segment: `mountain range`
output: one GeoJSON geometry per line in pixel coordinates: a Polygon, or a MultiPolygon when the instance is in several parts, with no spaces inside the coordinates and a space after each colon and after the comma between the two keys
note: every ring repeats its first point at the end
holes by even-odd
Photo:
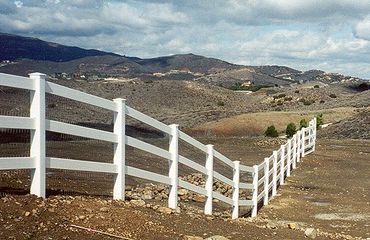
{"type": "Polygon", "coordinates": [[[79,78],[81,76],[97,76],[93,79],[108,77],[131,78],[137,78],[145,80],[191,80],[219,85],[229,86],[248,81],[252,82],[256,85],[286,85],[309,81],[320,81],[326,83],[361,80],[356,78],[333,73],[328,73],[318,70],[301,71],[284,66],[247,66],[234,64],[218,59],[191,54],[183,54],[145,59],[123,56],[118,54],[91,49],[67,46],[56,43],[43,41],[39,39],[8,34],[0,32],[0,72],[27,76],[28,73],[37,71],[53,76],[63,73],[67,75],[79,78]]]}

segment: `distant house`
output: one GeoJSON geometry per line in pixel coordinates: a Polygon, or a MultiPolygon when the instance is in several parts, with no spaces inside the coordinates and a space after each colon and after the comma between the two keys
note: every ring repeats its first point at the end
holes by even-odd
{"type": "Polygon", "coordinates": [[[248,87],[253,85],[253,82],[249,81],[245,81],[247,82],[244,82],[240,85],[243,87],[248,87]]]}

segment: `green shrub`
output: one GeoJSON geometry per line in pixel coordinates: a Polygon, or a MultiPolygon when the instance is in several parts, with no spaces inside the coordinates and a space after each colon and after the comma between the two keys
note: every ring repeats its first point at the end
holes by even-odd
{"type": "Polygon", "coordinates": [[[303,99],[298,100],[303,103],[303,104],[307,106],[312,104],[316,101],[312,100],[311,100],[303,98],[303,99]]]}
{"type": "Polygon", "coordinates": [[[334,94],[330,94],[329,97],[333,98],[337,98],[338,97],[334,94]]]}
{"type": "Polygon", "coordinates": [[[289,123],[286,128],[286,134],[288,138],[290,138],[297,132],[296,125],[293,123],[289,123]]]}
{"type": "Polygon", "coordinates": [[[299,90],[295,90],[295,93],[299,93],[300,91],[299,90]]]}
{"type": "Polygon", "coordinates": [[[222,101],[220,100],[217,102],[217,106],[224,106],[226,104],[222,101]]]}
{"type": "Polygon", "coordinates": [[[320,100],[320,104],[322,104],[326,102],[324,100],[320,100]]]}
{"type": "Polygon", "coordinates": [[[324,122],[323,118],[323,114],[321,113],[317,115],[316,118],[316,128],[320,128],[321,126],[321,124],[322,126],[324,122]]]}
{"type": "Polygon", "coordinates": [[[308,127],[308,123],[307,123],[306,119],[301,119],[300,122],[300,129],[302,129],[304,127],[308,127]]]}
{"type": "Polygon", "coordinates": [[[290,95],[289,97],[284,97],[284,101],[291,101],[293,99],[290,95]]]}
{"type": "Polygon", "coordinates": [[[274,125],[272,125],[268,127],[265,132],[265,136],[270,137],[278,137],[279,135],[274,125]]]}
{"type": "Polygon", "coordinates": [[[318,85],[314,85],[314,88],[320,88],[320,86],[318,85]]]}

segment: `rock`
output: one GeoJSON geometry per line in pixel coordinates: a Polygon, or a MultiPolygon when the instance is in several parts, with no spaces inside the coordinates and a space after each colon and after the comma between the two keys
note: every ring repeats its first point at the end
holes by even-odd
{"type": "Polygon", "coordinates": [[[112,232],[114,232],[114,228],[108,228],[107,231],[111,233],[112,232]]]}
{"type": "Polygon", "coordinates": [[[204,203],[206,199],[205,196],[201,195],[196,195],[193,197],[193,201],[200,203],[204,203]]]}
{"type": "Polygon", "coordinates": [[[159,207],[157,210],[158,212],[166,214],[170,214],[174,211],[170,208],[164,207],[159,207]]]}
{"type": "Polygon", "coordinates": [[[87,216],[81,215],[78,217],[80,220],[84,220],[86,217],[87,216]]]}
{"type": "Polygon", "coordinates": [[[307,228],[305,231],[305,236],[309,238],[314,239],[317,237],[317,230],[313,228],[307,228]]]}
{"type": "Polygon", "coordinates": [[[269,222],[268,224],[267,222],[266,228],[271,229],[277,229],[277,228],[276,224],[269,222]]]}
{"type": "Polygon", "coordinates": [[[131,200],[130,203],[135,206],[144,206],[146,204],[145,201],[138,199],[140,200],[131,200]]]}
{"type": "Polygon", "coordinates": [[[31,214],[30,212],[26,211],[24,215],[27,217],[31,214]]]}
{"type": "Polygon", "coordinates": [[[185,235],[183,239],[186,240],[203,240],[203,238],[198,236],[192,236],[186,235],[186,237],[185,235]]]}
{"type": "Polygon", "coordinates": [[[223,236],[219,235],[214,235],[216,236],[212,236],[205,239],[206,240],[229,240],[229,239],[223,236]]]}
{"type": "Polygon", "coordinates": [[[289,229],[293,229],[293,230],[297,228],[297,227],[296,223],[288,223],[288,225],[289,229]]]}
{"type": "Polygon", "coordinates": [[[99,209],[101,212],[108,212],[109,209],[107,207],[103,207],[99,209]]]}
{"type": "Polygon", "coordinates": [[[187,194],[188,194],[188,190],[184,189],[180,189],[179,188],[178,193],[179,196],[183,196],[187,194]]]}

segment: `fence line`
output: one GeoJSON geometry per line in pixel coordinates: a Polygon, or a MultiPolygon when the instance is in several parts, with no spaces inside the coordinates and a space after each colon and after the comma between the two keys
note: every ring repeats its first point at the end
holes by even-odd
{"type": "Polygon", "coordinates": [[[316,118],[312,119],[307,127],[300,130],[291,138],[269,157],[265,158],[260,164],[251,166],[242,165],[239,161],[233,161],[214,149],[214,145],[205,145],[178,129],[178,124],[167,125],[136,110],[126,105],[125,100],[118,97],[112,101],[62,86],[46,81],[46,75],[41,73],[31,73],[29,78],[0,73],[0,86],[18,88],[30,90],[31,99],[30,106],[30,117],[0,116],[0,128],[19,129],[27,129],[31,131],[30,157],[6,157],[0,158],[0,170],[19,169],[31,169],[31,180],[30,193],[45,198],[46,184],[46,168],[109,173],[114,174],[113,193],[113,198],[119,200],[125,200],[125,175],[132,176],[169,185],[168,207],[175,209],[178,205],[178,188],[181,187],[202,195],[206,197],[204,209],[205,214],[212,214],[213,205],[213,199],[217,199],[231,206],[232,218],[239,218],[239,207],[244,206],[251,207],[251,216],[256,217],[259,201],[267,205],[270,199],[276,195],[278,186],[284,184],[284,179],[289,176],[303,156],[315,151],[316,133],[316,118]],[[113,132],[105,131],[46,119],[46,93],[52,94],[99,107],[114,112],[114,125],[113,132]],[[66,134],[110,142],[114,144],[114,156],[111,163],[104,163],[74,159],[66,159],[51,157],[46,157],[46,131],[52,131],[57,133],[66,134]],[[163,149],[129,136],[125,136],[126,115],[132,117],[157,129],[169,135],[170,139],[168,150],[163,149]],[[158,156],[168,161],[169,167],[167,176],[125,165],[126,154],[125,149],[126,145],[139,149],[158,156]],[[191,168],[206,175],[205,187],[200,187],[178,178],[179,163],[191,168]],[[180,155],[178,150],[179,138],[206,154],[204,166],[180,155]],[[233,192],[231,198],[213,190],[214,178],[232,187],[233,192]],[[225,164],[233,170],[232,180],[214,170],[214,161],[219,161],[225,164]],[[241,190],[251,190],[250,199],[240,199],[241,190]],[[251,180],[244,182],[239,181],[241,173],[251,174],[251,180]]]}

